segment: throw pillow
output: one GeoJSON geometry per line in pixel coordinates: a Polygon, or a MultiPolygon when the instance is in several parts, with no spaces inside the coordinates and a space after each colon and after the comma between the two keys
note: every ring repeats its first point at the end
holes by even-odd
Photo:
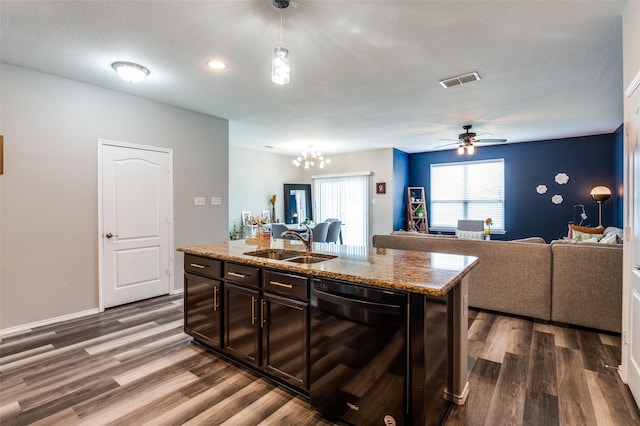
{"type": "Polygon", "coordinates": [[[575,230],[573,230],[572,235],[572,239],[573,239],[580,242],[595,242],[595,243],[599,242],[599,240],[603,238],[603,234],[601,233],[597,234],[593,233],[589,233],[575,230]]]}
{"type": "Polygon", "coordinates": [[[484,238],[484,231],[466,231],[456,230],[456,236],[460,239],[464,239],[483,240],[484,238]]]}
{"type": "Polygon", "coordinates": [[[568,226],[569,230],[568,234],[568,238],[573,239],[575,239],[573,234],[575,230],[576,231],[583,233],[592,234],[603,234],[604,232],[604,228],[600,227],[593,228],[591,227],[580,226],[573,224],[569,224],[568,226]]]}
{"type": "Polygon", "coordinates": [[[618,244],[618,237],[617,235],[612,233],[613,234],[606,235],[601,239],[599,241],[600,244],[618,244]]]}

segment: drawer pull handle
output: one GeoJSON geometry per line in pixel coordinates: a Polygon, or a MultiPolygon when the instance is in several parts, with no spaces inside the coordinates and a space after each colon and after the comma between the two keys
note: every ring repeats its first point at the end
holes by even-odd
{"type": "Polygon", "coordinates": [[[227,272],[227,275],[239,278],[246,278],[246,275],[233,272],[227,272]]]}
{"type": "Polygon", "coordinates": [[[217,297],[218,287],[214,287],[214,292],[213,307],[213,311],[216,312],[217,312],[217,297]]]}
{"type": "Polygon", "coordinates": [[[191,263],[190,266],[195,268],[204,269],[206,268],[206,266],[194,263],[191,263]]]}
{"type": "Polygon", "coordinates": [[[266,308],[266,302],[263,298],[262,300],[261,309],[261,328],[263,328],[265,323],[266,323],[264,312],[266,308]]]}
{"type": "Polygon", "coordinates": [[[291,289],[293,288],[293,285],[285,283],[283,283],[276,281],[270,281],[270,284],[277,286],[283,287],[291,289]]]}

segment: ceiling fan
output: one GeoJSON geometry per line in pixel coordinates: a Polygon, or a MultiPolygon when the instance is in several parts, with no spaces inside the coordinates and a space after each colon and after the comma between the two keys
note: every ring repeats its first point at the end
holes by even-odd
{"type": "Polygon", "coordinates": [[[458,135],[458,139],[440,139],[443,140],[447,140],[456,141],[456,142],[435,147],[435,148],[439,148],[452,145],[458,145],[457,151],[459,155],[466,153],[471,156],[475,151],[475,144],[486,144],[503,143],[507,141],[507,139],[490,139],[486,136],[492,136],[492,134],[484,134],[479,136],[475,133],[470,131],[473,125],[464,125],[463,128],[465,132],[458,135]]]}

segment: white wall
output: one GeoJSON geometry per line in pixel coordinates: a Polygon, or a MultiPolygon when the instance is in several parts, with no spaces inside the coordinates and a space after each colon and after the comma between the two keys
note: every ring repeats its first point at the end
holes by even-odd
{"type": "MultiPolygon", "coordinates": [[[[0,64],[0,131],[4,136],[5,172],[0,178],[0,330],[96,309],[98,305],[97,139],[105,139],[174,149],[174,218],[175,246],[226,239],[227,235],[228,211],[228,127],[227,121],[85,84],[8,65],[0,64]],[[193,196],[221,196],[224,206],[193,207],[193,196]]],[[[182,253],[176,253],[174,286],[182,288],[182,253]]]]}
{"type": "Polygon", "coordinates": [[[332,162],[323,169],[314,168],[306,170],[292,165],[292,157],[238,148],[230,147],[229,178],[230,195],[229,226],[232,227],[235,220],[240,225],[241,210],[249,210],[255,214],[269,207],[268,199],[273,193],[277,194],[276,210],[279,219],[283,220],[283,183],[311,184],[311,177],[317,175],[369,171],[373,173],[371,177],[371,234],[390,233],[393,229],[393,187],[392,183],[393,173],[393,149],[381,149],[337,155],[328,155],[332,162]],[[386,194],[376,194],[375,187],[376,182],[386,182],[386,194]]]}
{"type": "Polygon", "coordinates": [[[251,211],[254,216],[260,215],[263,210],[271,210],[270,197],[276,193],[276,216],[282,223],[284,219],[284,183],[310,183],[301,169],[292,164],[293,157],[234,147],[229,148],[229,230],[233,227],[234,221],[239,227],[241,223],[241,211],[251,211]]]}

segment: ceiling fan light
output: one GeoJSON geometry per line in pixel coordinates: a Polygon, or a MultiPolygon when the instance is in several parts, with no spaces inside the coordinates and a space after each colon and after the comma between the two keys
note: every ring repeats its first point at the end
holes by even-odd
{"type": "Polygon", "coordinates": [[[465,150],[464,146],[463,145],[459,145],[457,149],[457,154],[461,155],[464,154],[465,150]]]}
{"type": "Polygon", "coordinates": [[[467,150],[467,154],[470,155],[474,154],[475,150],[475,148],[473,144],[469,144],[466,148],[467,150]]]}
{"type": "Polygon", "coordinates": [[[135,63],[120,61],[111,64],[112,68],[116,71],[121,78],[131,83],[136,83],[140,82],[146,78],[150,73],[149,69],[141,65],[135,63]]]}

